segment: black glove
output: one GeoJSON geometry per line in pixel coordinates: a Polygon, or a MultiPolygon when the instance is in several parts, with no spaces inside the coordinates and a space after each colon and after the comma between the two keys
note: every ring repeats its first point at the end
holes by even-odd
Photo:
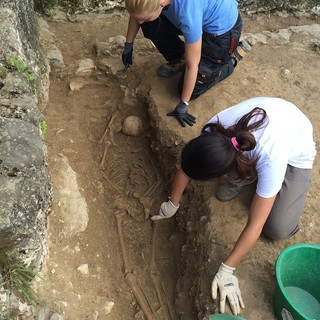
{"type": "Polygon", "coordinates": [[[131,65],[133,64],[132,58],[133,50],[133,43],[131,43],[125,42],[125,44],[122,55],[122,61],[125,67],[125,70],[131,65]]]}
{"type": "Polygon", "coordinates": [[[181,125],[181,126],[185,127],[187,125],[185,124],[186,122],[189,126],[193,126],[194,123],[196,123],[196,117],[188,113],[188,104],[185,102],[181,100],[174,110],[168,113],[167,112],[167,116],[174,116],[178,120],[181,125]]]}

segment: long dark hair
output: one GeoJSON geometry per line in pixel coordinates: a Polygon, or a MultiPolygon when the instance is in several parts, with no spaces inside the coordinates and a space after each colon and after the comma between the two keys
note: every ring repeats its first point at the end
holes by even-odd
{"type": "Polygon", "coordinates": [[[229,128],[224,128],[219,121],[216,123],[208,123],[202,129],[201,135],[196,138],[189,141],[183,149],[181,155],[181,167],[184,172],[189,178],[199,180],[207,180],[219,177],[229,172],[234,168],[236,169],[239,179],[246,180],[254,179],[257,175],[255,166],[258,159],[249,159],[244,156],[242,152],[253,150],[256,145],[256,141],[252,133],[250,132],[267,125],[267,115],[265,110],[257,107],[252,110],[248,113],[241,117],[235,125],[229,128]],[[235,137],[237,144],[236,148],[232,143],[231,138],[235,137]],[[249,122],[254,116],[257,120],[252,123],[249,122]]]}

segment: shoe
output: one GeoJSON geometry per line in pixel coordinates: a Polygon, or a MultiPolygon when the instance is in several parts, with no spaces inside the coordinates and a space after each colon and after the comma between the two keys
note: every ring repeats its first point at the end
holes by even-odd
{"type": "Polygon", "coordinates": [[[164,78],[168,78],[173,76],[178,73],[183,71],[185,67],[185,59],[184,57],[182,58],[173,60],[160,66],[157,71],[157,75],[160,77],[164,78]]]}
{"type": "Polygon", "coordinates": [[[216,192],[216,198],[221,201],[224,202],[230,201],[231,200],[237,197],[244,187],[244,185],[239,185],[231,182],[227,180],[218,186],[218,188],[216,192]]]}
{"type": "Polygon", "coordinates": [[[233,67],[235,68],[236,67],[238,62],[236,58],[232,57],[231,61],[232,60],[233,67]]]}
{"type": "Polygon", "coordinates": [[[240,41],[238,46],[234,52],[232,53],[232,57],[236,59],[237,61],[241,61],[246,54],[247,53],[251,50],[251,46],[244,40],[240,41]]]}
{"type": "Polygon", "coordinates": [[[243,40],[239,42],[239,45],[246,53],[250,51],[251,49],[251,47],[249,43],[244,40],[243,40]]]}

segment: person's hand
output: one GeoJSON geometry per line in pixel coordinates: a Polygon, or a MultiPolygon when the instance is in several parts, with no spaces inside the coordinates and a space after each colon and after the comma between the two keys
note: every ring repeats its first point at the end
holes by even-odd
{"type": "Polygon", "coordinates": [[[212,296],[213,300],[217,299],[218,288],[219,289],[220,295],[220,312],[223,313],[225,312],[225,303],[227,298],[230,305],[232,311],[234,315],[240,314],[240,305],[243,309],[245,307],[241,296],[241,292],[239,288],[238,279],[233,275],[233,271],[236,269],[225,265],[222,261],[221,265],[212,282],[212,296]]]}
{"type": "Polygon", "coordinates": [[[151,220],[155,221],[157,220],[166,219],[172,217],[177,211],[180,205],[176,206],[171,202],[171,200],[166,201],[168,202],[163,202],[161,205],[159,212],[160,213],[151,217],[151,220]]]}
{"type": "Polygon", "coordinates": [[[122,61],[125,67],[125,70],[131,65],[133,64],[132,58],[133,50],[133,43],[131,43],[125,42],[125,44],[122,55],[122,61]]]}
{"type": "Polygon", "coordinates": [[[193,125],[196,121],[196,117],[188,113],[188,104],[185,102],[181,100],[174,110],[168,113],[167,112],[167,116],[174,116],[178,120],[181,125],[181,126],[185,127],[186,126],[186,122],[189,126],[193,126],[193,125]]]}

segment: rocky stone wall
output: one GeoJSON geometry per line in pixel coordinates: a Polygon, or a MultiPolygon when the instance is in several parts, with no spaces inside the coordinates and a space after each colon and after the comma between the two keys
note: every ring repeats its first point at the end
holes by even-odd
{"type": "Polygon", "coordinates": [[[315,14],[320,14],[320,0],[309,0],[311,1],[305,0],[302,1],[298,0],[253,0],[255,1],[249,0],[239,0],[239,9],[249,13],[264,12],[279,10],[285,10],[291,12],[315,14]]]}
{"type": "MultiPolygon", "coordinates": [[[[293,11],[296,12],[305,13],[320,14],[320,0],[238,0],[240,9],[249,13],[264,12],[279,10],[293,11]]],[[[78,0],[76,6],[73,0],[66,1],[66,0],[61,1],[57,0],[57,3],[61,3],[65,5],[68,5],[76,11],[83,10],[96,10],[101,12],[104,11],[109,11],[117,9],[125,8],[124,0],[78,0]]],[[[35,0],[39,2],[41,0],[35,0]]]]}
{"type": "MultiPolygon", "coordinates": [[[[0,19],[1,23],[0,42],[0,255],[2,264],[10,261],[28,267],[39,272],[46,255],[46,219],[50,209],[52,197],[50,179],[47,167],[45,147],[43,140],[45,132],[45,123],[40,110],[46,104],[44,92],[48,90],[48,68],[43,58],[40,50],[32,0],[11,0],[7,1],[0,1],[0,19]]],[[[5,319],[5,315],[14,307],[11,293],[1,287],[1,319],[5,319]]]]}

